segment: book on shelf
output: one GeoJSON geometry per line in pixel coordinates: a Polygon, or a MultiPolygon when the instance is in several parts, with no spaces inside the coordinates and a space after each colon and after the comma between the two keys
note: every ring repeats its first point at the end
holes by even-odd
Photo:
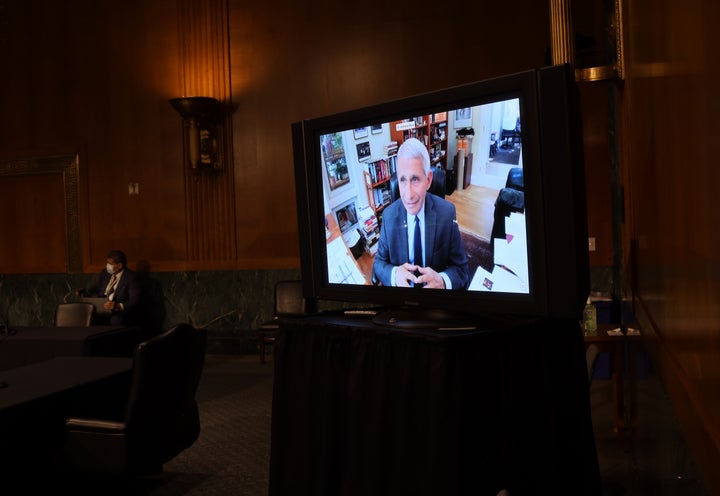
{"type": "Polygon", "coordinates": [[[373,183],[378,183],[383,181],[389,179],[391,174],[388,168],[387,160],[381,159],[376,161],[369,163],[367,167],[373,183]]]}

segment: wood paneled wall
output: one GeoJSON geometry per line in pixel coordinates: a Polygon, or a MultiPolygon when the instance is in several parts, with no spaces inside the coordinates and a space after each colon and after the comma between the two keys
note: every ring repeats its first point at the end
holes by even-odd
{"type": "MultiPolygon", "coordinates": [[[[128,0],[121,5],[107,0],[0,0],[0,64],[4,69],[0,94],[0,160],[77,154],[79,161],[79,223],[83,271],[99,270],[110,248],[124,248],[131,261],[148,260],[153,271],[298,267],[297,228],[290,139],[290,122],[546,64],[549,41],[548,2],[521,0],[508,7],[487,1],[472,2],[419,0],[404,10],[376,0],[361,2],[317,2],[217,0],[128,0]],[[232,111],[227,123],[228,168],[218,175],[192,176],[182,160],[182,123],[167,99],[205,91],[227,103],[232,111]],[[130,182],[139,183],[139,196],[128,195],[130,182]]],[[[719,139],[716,48],[720,43],[718,4],[712,0],[678,2],[626,1],[627,80],[619,96],[623,118],[620,138],[626,197],[625,257],[643,330],[654,347],[683,422],[716,493],[720,491],[714,467],[720,465],[720,359],[720,282],[716,197],[719,139]]],[[[599,85],[583,90],[591,234],[599,238],[593,265],[609,265],[612,256],[607,161],[606,93],[599,85]]],[[[18,267],[42,264],[54,247],[41,241],[23,244],[23,249],[2,253],[18,258],[18,267]]],[[[11,216],[44,205],[24,196],[3,206],[11,216]]],[[[57,194],[59,182],[51,180],[41,188],[57,194]]]]}
{"type": "Polygon", "coordinates": [[[623,119],[622,144],[627,213],[624,244],[637,312],[648,345],[652,350],[691,448],[704,473],[710,494],[720,494],[720,360],[720,229],[720,211],[717,207],[720,146],[720,96],[717,83],[720,73],[716,51],[720,43],[720,4],[712,0],[695,0],[681,3],[638,0],[626,4],[627,75],[622,102],[623,119]]]}
{"type": "Polygon", "coordinates": [[[297,267],[299,263],[290,135],[290,122],[447,86],[544,65],[548,43],[548,14],[545,2],[522,1],[522,16],[500,15],[495,3],[415,1],[412,9],[390,9],[380,1],[358,3],[269,1],[129,0],[120,9],[116,2],[80,0],[58,3],[51,0],[2,0],[0,35],[2,64],[10,70],[0,96],[2,110],[13,119],[0,119],[0,160],[78,153],[80,176],[80,223],[84,271],[100,269],[109,248],[124,248],[131,261],[148,260],[155,271],[297,267]],[[218,175],[193,176],[182,163],[182,123],[167,99],[205,92],[227,103],[232,111],[227,124],[227,170],[218,175]],[[139,183],[139,195],[129,196],[128,183],[139,183]]]}
{"type": "Polygon", "coordinates": [[[522,1],[522,16],[502,15],[493,2],[440,2],[424,0],[413,2],[411,8],[397,8],[375,0],[367,2],[248,2],[230,0],[232,91],[237,110],[233,117],[239,264],[249,259],[266,264],[296,266],[298,253],[295,241],[297,235],[290,128],[292,122],[497,75],[544,65],[549,29],[547,6],[544,2],[522,1]]]}

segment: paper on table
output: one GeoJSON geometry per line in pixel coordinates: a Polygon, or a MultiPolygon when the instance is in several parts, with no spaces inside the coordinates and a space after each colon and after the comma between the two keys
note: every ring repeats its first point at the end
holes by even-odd
{"type": "Polygon", "coordinates": [[[328,274],[329,282],[334,283],[356,284],[361,285],[366,283],[365,279],[343,241],[342,237],[339,237],[327,244],[328,258],[328,274]]]}
{"type": "Polygon", "coordinates": [[[511,213],[508,219],[506,217],[506,231],[507,239],[496,238],[494,244],[494,261],[496,265],[501,265],[506,267],[518,276],[519,279],[526,283],[528,282],[527,241],[525,227],[525,216],[517,213],[511,213]]]}

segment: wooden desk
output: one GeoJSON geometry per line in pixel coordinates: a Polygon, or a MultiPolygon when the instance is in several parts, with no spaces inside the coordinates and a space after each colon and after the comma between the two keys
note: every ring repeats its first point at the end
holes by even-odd
{"type": "Polygon", "coordinates": [[[328,315],[281,321],[281,334],[275,348],[269,495],[348,496],[371,494],[411,494],[418,496],[445,494],[496,494],[504,487],[512,494],[543,494],[562,481],[564,494],[599,494],[600,478],[592,425],[582,332],[577,321],[552,319],[539,322],[501,326],[478,322],[480,330],[467,332],[398,330],[374,325],[367,319],[328,315]]]}
{"type": "Polygon", "coordinates": [[[330,281],[336,283],[359,284],[369,284],[369,280],[370,274],[364,274],[351,251],[343,238],[339,227],[332,213],[326,215],[327,232],[330,234],[326,238],[327,249],[328,253],[328,268],[330,281]]]}
{"type": "Polygon", "coordinates": [[[12,329],[12,334],[0,334],[0,370],[7,370],[25,365],[50,359],[58,356],[105,356],[130,357],[142,338],[141,329],[134,327],[112,326],[93,326],[89,327],[16,327],[12,329]]]}
{"type": "Polygon", "coordinates": [[[613,388],[614,431],[624,437],[631,426],[635,427],[637,423],[636,408],[637,355],[636,347],[641,339],[641,335],[628,335],[624,334],[612,335],[607,332],[621,327],[617,324],[600,324],[596,335],[584,335],[586,349],[591,345],[596,345],[599,351],[609,353],[611,361],[611,377],[613,388]],[[626,375],[625,364],[626,360],[628,364],[627,376],[628,380],[626,385],[625,379],[626,375]],[[629,406],[625,404],[626,386],[629,402],[629,406]]]}

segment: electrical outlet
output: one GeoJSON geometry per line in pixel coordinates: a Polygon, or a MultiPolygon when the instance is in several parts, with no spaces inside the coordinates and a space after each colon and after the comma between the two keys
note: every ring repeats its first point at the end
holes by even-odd
{"type": "Polygon", "coordinates": [[[592,252],[596,251],[596,238],[594,237],[589,237],[588,240],[588,248],[590,252],[592,252]]]}
{"type": "Polygon", "coordinates": [[[130,182],[128,186],[128,191],[130,196],[140,195],[139,194],[139,183],[134,182],[130,182]]]}

